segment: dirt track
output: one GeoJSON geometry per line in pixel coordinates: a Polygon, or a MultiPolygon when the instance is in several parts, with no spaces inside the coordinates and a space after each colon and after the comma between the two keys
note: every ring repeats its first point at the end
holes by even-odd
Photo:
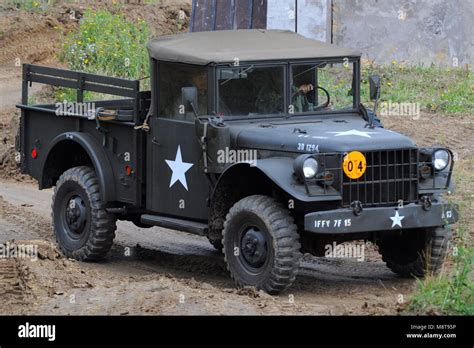
{"type": "MultiPolygon", "coordinates": [[[[13,107],[20,97],[20,71],[10,65],[8,56],[8,66],[1,66],[0,74],[0,244],[13,239],[19,242],[38,245],[40,257],[36,262],[15,257],[0,261],[0,314],[257,314],[396,314],[402,305],[397,302],[402,294],[405,300],[416,286],[415,281],[397,278],[383,263],[373,247],[369,248],[364,262],[318,258],[306,255],[303,261],[295,284],[286,292],[277,297],[250,290],[236,290],[228,276],[222,256],[213,249],[206,239],[185,233],[176,233],[162,228],[140,229],[129,223],[120,222],[114,247],[109,257],[101,263],[82,263],[63,258],[54,247],[50,219],[51,190],[39,191],[31,180],[18,174],[13,159],[13,140],[19,112],[13,107]]],[[[474,147],[474,127],[473,116],[449,117],[425,114],[420,121],[404,118],[387,118],[384,125],[414,137],[422,145],[437,143],[452,147],[459,157],[458,172],[460,180],[457,198],[469,205],[467,211],[472,213],[474,158],[471,152],[474,147]]],[[[38,43],[54,34],[47,26],[32,26],[30,36],[38,43]]],[[[32,62],[53,62],[54,45],[37,48],[46,54],[27,58],[32,62]]],[[[18,41],[9,43],[21,56],[24,48],[18,41]]],[[[466,219],[472,234],[474,230],[472,221],[466,219]]],[[[161,11],[164,16],[175,9],[161,11]]],[[[0,54],[0,63],[5,63],[5,59],[0,54]]],[[[29,20],[21,17],[19,22],[29,20]]]]}
{"type": "MultiPolygon", "coordinates": [[[[184,314],[344,314],[352,313],[385,314],[397,312],[397,295],[410,293],[414,281],[401,280],[391,273],[373,252],[368,258],[373,262],[360,262],[348,260],[331,260],[311,257],[307,255],[302,263],[297,281],[289,291],[276,297],[251,290],[235,290],[226,272],[222,256],[214,250],[204,238],[157,228],[141,230],[126,222],[120,222],[115,245],[109,258],[100,264],[82,263],[62,258],[50,242],[53,238],[49,223],[51,190],[37,192],[35,186],[4,182],[0,188],[0,213],[0,233],[2,241],[14,239],[39,245],[40,254],[46,254],[37,261],[17,260],[17,267],[24,270],[17,281],[26,285],[23,293],[24,305],[16,305],[14,312],[26,313],[77,314],[137,314],[141,313],[184,314]],[[73,295],[76,303],[70,302],[73,295]]],[[[4,308],[0,310],[12,313],[12,307],[4,308]]]]}

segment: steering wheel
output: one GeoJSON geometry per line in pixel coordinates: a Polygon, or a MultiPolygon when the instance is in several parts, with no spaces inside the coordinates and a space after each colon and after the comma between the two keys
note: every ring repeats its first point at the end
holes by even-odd
{"type": "Polygon", "coordinates": [[[320,105],[315,107],[313,111],[316,110],[325,108],[329,106],[330,102],[330,95],[328,91],[324,88],[320,86],[317,86],[317,89],[319,89],[323,91],[326,94],[327,100],[324,104],[320,105]]]}

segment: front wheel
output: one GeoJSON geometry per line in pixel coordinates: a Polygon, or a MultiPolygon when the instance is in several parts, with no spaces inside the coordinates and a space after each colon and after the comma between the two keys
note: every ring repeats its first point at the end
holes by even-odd
{"type": "Polygon", "coordinates": [[[387,265],[393,272],[403,277],[423,277],[430,274],[437,274],[441,269],[444,262],[451,237],[451,231],[448,225],[445,227],[441,227],[410,230],[405,230],[394,232],[386,232],[377,243],[379,247],[379,251],[387,265]]]}
{"type": "Polygon", "coordinates": [[[239,287],[252,286],[272,294],[276,294],[288,288],[295,281],[301,255],[299,237],[296,226],[288,211],[276,201],[270,197],[259,195],[253,195],[245,198],[237,202],[230,210],[226,218],[224,225],[222,245],[226,263],[232,277],[239,287]]]}
{"type": "Polygon", "coordinates": [[[63,173],[57,182],[53,197],[52,210],[52,216],[53,226],[59,248],[65,256],[82,261],[89,261],[101,259],[105,256],[112,246],[116,228],[116,217],[105,210],[105,204],[101,198],[98,180],[94,170],[89,167],[82,166],[72,168],[63,173]]]}

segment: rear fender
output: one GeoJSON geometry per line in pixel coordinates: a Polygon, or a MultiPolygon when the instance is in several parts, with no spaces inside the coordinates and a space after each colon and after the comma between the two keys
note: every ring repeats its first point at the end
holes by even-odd
{"type": "Polygon", "coordinates": [[[39,188],[41,189],[49,187],[45,173],[46,167],[50,158],[50,154],[58,147],[68,142],[73,142],[81,146],[87,154],[92,164],[98,178],[102,199],[106,202],[110,202],[116,200],[115,185],[115,179],[113,170],[104,149],[101,144],[90,135],[85,133],[77,132],[66,132],[55,137],[49,145],[47,149],[47,154],[40,166],[41,170],[41,176],[39,182],[39,188]]]}

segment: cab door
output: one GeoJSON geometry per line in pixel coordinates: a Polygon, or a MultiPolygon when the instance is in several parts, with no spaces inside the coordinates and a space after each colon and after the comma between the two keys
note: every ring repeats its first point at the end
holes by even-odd
{"type": "MultiPolygon", "coordinates": [[[[147,209],[158,214],[200,220],[208,220],[208,200],[211,188],[208,179],[199,164],[202,156],[202,149],[195,132],[195,121],[194,114],[180,114],[181,87],[199,84],[195,75],[199,74],[199,78],[203,76],[207,79],[206,70],[199,71],[196,67],[189,68],[178,64],[166,63],[159,67],[160,76],[157,80],[160,85],[158,116],[151,117],[148,147],[148,161],[149,167],[147,173],[147,209]]],[[[207,101],[203,100],[201,104],[205,106],[207,101]]],[[[202,88],[207,88],[206,82],[202,88]]]]}
{"type": "Polygon", "coordinates": [[[208,212],[207,201],[210,194],[210,187],[209,182],[204,172],[200,169],[199,162],[202,155],[202,150],[195,134],[195,127],[194,123],[164,118],[155,118],[152,122],[152,138],[151,145],[152,169],[148,181],[152,189],[148,209],[160,214],[195,219],[207,219],[208,212]]]}

